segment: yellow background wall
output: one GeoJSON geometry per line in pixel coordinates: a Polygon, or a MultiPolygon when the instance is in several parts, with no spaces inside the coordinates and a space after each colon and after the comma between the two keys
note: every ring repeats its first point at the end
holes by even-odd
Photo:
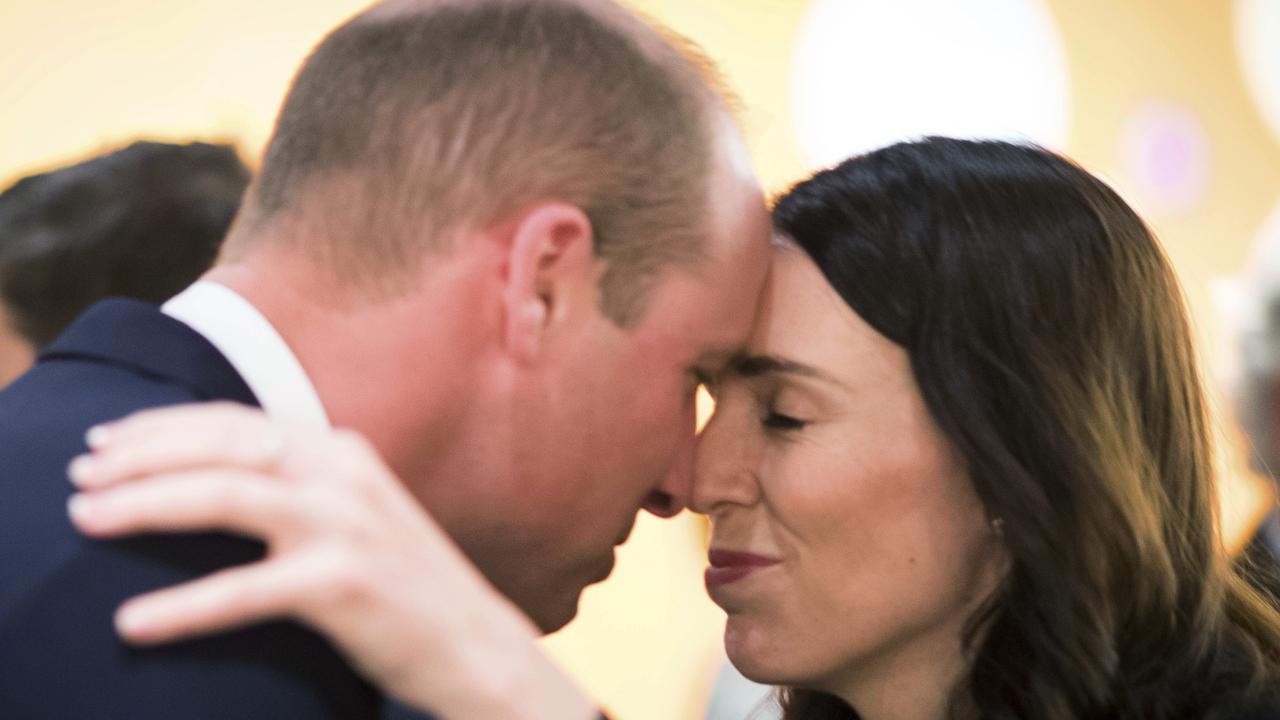
{"type": "MultiPolygon", "coordinates": [[[[0,4],[0,182],[141,136],[238,141],[246,158],[257,157],[291,74],[311,45],[329,28],[364,5],[358,0],[170,0],[53,0],[0,4]]],[[[1170,210],[1138,203],[1164,241],[1184,281],[1206,351],[1227,339],[1209,299],[1212,279],[1238,271],[1265,217],[1280,199],[1280,141],[1268,130],[1242,79],[1233,36],[1232,3],[1219,0],[1051,0],[1048,5],[1064,43],[1070,73],[1071,127],[1065,150],[1139,202],[1141,187],[1126,161],[1123,139],[1133,113],[1150,102],[1173,103],[1194,113],[1208,138],[1208,186],[1191,206],[1170,210]]],[[[720,614],[701,592],[704,526],[687,514],[667,524],[642,518],[610,581],[587,592],[578,621],[545,643],[620,720],[697,717],[719,654],[720,614]]],[[[806,172],[789,112],[792,53],[808,3],[804,0],[636,0],[633,5],[701,43],[745,101],[744,123],[763,179],[771,192],[783,189],[806,172]]],[[[1259,487],[1231,458],[1228,532],[1258,509],[1259,487]]],[[[884,69],[865,66],[848,72],[873,74],[884,69]]]]}

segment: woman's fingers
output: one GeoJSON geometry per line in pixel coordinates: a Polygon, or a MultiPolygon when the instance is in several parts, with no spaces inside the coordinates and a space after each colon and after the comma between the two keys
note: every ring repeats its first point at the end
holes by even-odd
{"type": "Polygon", "coordinates": [[[233,629],[269,619],[293,616],[308,596],[316,595],[315,573],[300,556],[262,561],[223,570],[197,580],[132,598],[118,609],[115,618],[117,631],[127,642],[143,645],[156,644],[233,629]]]}
{"type": "Polygon", "coordinates": [[[83,489],[108,486],[137,476],[161,473],[212,464],[266,471],[273,470],[286,456],[287,434],[261,412],[232,402],[171,407],[143,411],[114,422],[94,427],[85,438],[92,452],[74,459],[67,470],[72,482],[83,489]]]}
{"type": "Polygon", "coordinates": [[[300,506],[307,498],[300,493],[291,493],[275,479],[249,471],[234,468],[190,470],[138,479],[132,482],[75,494],[68,502],[68,513],[77,529],[89,536],[106,538],[143,532],[193,532],[210,531],[229,532],[256,537],[269,542],[278,541],[292,531],[300,517],[305,517],[300,506]]]}
{"type": "Polygon", "coordinates": [[[142,532],[222,531],[257,537],[268,544],[267,558],[129,600],[116,613],[117,630],[124,639],[135,644],[156,644],[229,630],[273,618],[294,618],[325,634],[346,652],[355,667],[400,699],[460,717],[512,716],[509,690],[521,684],[520,698],[557,687],[562,703],[548,717],[588,716],[589,703],[536,649],[534,625],[493,588],[399,481],[369,441],[350,431],[279,430],[258,411],[230,405],[205,405],[146,411],[93,432],[90,460],[78,462],[72,473],[81,490],[68,505],[75,527],[91,537],[114,537],[142,532]],[[442,672],[440,668],[477,669],[477,675],[442,672]]]}

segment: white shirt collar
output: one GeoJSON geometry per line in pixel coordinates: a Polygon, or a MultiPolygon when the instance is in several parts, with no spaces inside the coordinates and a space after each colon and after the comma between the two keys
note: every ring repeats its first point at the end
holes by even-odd
{"type": "Polygon", "coordinates": [[[267,319],[247,300],[229,288],[210,281],[198,281],[162,305],[161,311],[191,327],[219,350],[239,374],[260,402],[264,411],[274,419],[310,427],[329,428],[329,420],[317,393],[305,371],[288,345],[267,319]]]}

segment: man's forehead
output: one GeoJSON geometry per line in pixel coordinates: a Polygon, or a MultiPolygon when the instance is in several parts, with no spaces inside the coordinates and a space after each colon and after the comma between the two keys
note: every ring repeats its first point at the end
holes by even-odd
{"type": "Polygon", "coordinates": [[[657,344],[654,350],[682,363],[698,364],[705,367],[720,366],[744,350],[751,334],[759,288],[751,288],[755,281],[748,275],[735,276],[725,272],[698,272],[691,268],[684,268],[669,273],[653,294],[644,324],[643,334],[657,344]]]}
{"type": "Polygon", "coordinates": [[[703,348],[698,360],[710,366],[721,367],[726,366],[744,356],[747,351],[747,344],[743,342],[735,342],[733,343],[713,343],[703,348]]]}
{"type": "Polygon", "coordinates": [[[742,182],[759,189],[759,184],[754,161],[740,127],[727,112],[722,112],[717,117],[720,140],[720,157],[728,172],[742,182]]]}
{"type": "Polygon", "coordinates": [[[662,322],[667,332],[681,335],[691,355],[709,361],[728,358],[742,351],[749,336],[770,263],[771,220],[741,134],[726,113],[720,115],[715,133],[716,159],[711,178],[703,257],[689,265],[672,269],[665,282],[670,290],[658,293],[665,296],[662,322]]]}
{"type": "Polygon", "coordinates": [[[723,366],[746,351],[752,334],[765,288],[765,280],[769,265],[766,261],[762,270],[757,267],[742,268],[736,276],[722,276],[710,281],[721,285],[714,293],[717,301],[701,308],[702,325],[699,331],[699,351],[702,361],[707,365],[723,366]]]}

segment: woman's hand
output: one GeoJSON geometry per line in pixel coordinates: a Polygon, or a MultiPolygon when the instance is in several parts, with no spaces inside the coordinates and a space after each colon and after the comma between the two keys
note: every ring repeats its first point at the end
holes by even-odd
{"type": "Polygon", "coordinates": [[[137,533],[222,531],[261,539],[269,547],[265,559],[128,600],[116,614],[117,631],[130,643],[153,644],[229,629],[270,618],[294,618],[327,635],[365,676],[401,701],[447,717],[594,718],[590,703],[536,647],[537,629],[505,598],[496,592],[401,484],[370,445],[356,433],[279,427],[258,411],[223,402],[146,411],[89,431],[90,454],[75,459],[68,472],[79,490],[68,506],[74,526],[89,537],[110,538],[137,533]]]}

